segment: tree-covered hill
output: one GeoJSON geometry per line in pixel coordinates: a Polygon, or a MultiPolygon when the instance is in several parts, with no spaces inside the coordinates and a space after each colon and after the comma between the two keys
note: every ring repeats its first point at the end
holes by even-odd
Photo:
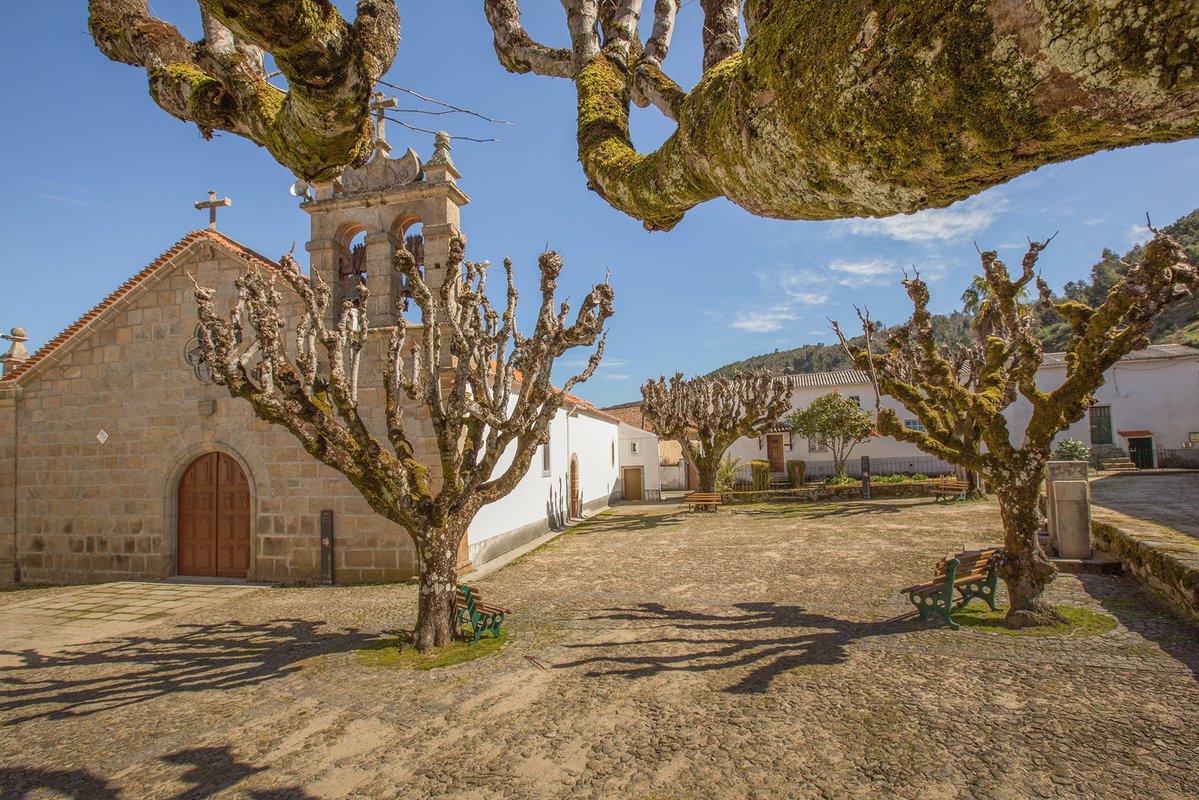
{"type": "MultiPolygon", "coordinates": [[[[816,372],[850,368],[850,362],[840,345],[820,343],[754,356],[725,365],[711,372],[710,376],[728,375],[737,370],[769,369],[777,374],[816,372]]],[[[1125,264],[1137,264],[1143,257],[1143,246],[1137,245],[1122,257],[1107,248],[1103,250],[1100,260],[1091,267],[1089,276],[1066,284],[1061,294],[1093,305],[1101,301],[1127,268],[1125,264]]],[[[1151,334],[1153,343],[1178,343],[1199,346],[1199,296],[1187,298],[1161,315],[1155,324],[1151,334]]],[[[1199,259],[1199,208],[1164,229],[1185,248],[1193,263],[1199,259]]],[[[969,337],[970,316],[960,311],[934,317],[934,330],[938,340],[947,343],[966,342],[969,337]]],[[[1055,312],[1043,313],[1038,305],[1040,317],[1039,333],[1047,351],[1061,350],[1065,346],[1068,326],[1055,312]]]]}

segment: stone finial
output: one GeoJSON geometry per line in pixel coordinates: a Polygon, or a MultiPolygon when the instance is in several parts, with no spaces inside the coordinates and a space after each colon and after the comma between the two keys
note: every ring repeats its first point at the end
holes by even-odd
{"type": "Polygon", "coordinates": [[[13,343],[6,352],[0,356],[0,376],[8,374],[14,369],[29,358],[29,353],[24,344],[28,339],[24,329],[20,327],[13,327],[9,335],[0,335],[0,339],[8,340],[13,343]]]}
{"type": "Polygon", "coordinates": [[[435,182],[445,180],[453,180],[461,177],[450,155],[451,145],[451,135],[444,131],[438,131],[435,135],[435,146],[434,153],[424,166],[428,182],[435,182]]]}

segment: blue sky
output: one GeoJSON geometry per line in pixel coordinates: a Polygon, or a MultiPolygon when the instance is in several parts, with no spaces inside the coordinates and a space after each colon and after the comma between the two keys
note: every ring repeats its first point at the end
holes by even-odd
{"type": "MultiPolygon", "coordinates": [[[[618,300],[603,368],[577,393],[601,405],[637,399],[640,382],[665,372],[703,373],[739,357],[831,339],[826,317],[852,321],[854,303],[870,305],[873,316],[893,324],[910,313],[898,282],[902,268],[916,265],[930,281],[935,311],[950,311],[978,264],[974,246],[998,249],[1013,263],[1023,254],[1025,238],[1059,234],[1040,262],[1053,286],[1084,275],[1105,246],[1122,252],[1145,235],[1145,213],[1162,225],[1199,206],[1199,141],[1133,148],[1048,167],[943,210],[884,220],[808,222],[759,219],[721,199],[696,208],[670,233],[648,233],[587,190],[575,149],[573,85],[566,81],[509,74],[497,63],[479,2],[445,0],[437,3],[401,2],[403,41],[388,81],[515,123],[498,127],[468,118],[403,116],[414,125],[503,140],[492,144],[456,143],[453,154],[472,202],[462,213],[470,259],[515,262],[529,313],[534,305],[536,255],[547,245],[562,252],[567,265],[561,291],[577,299],[610,269],[618,300]]],[[[193,126],[172,119],[149,100],[143,71],[109,61],[96,50],[86,31],[86,3],[17,4],[7,11],[1,58],[8,76],[0,141],[7,179],[0,218],[8,251],[0,284],[0,327],[25,326],[34,347],[42,344],[207,217],[192,207],[211,187],[235,202],[220,215],[220,230],[267,255],[277,256],[307,241],[308,219],[286,190],[294,178],[259,147],[228,134],[206,143],[193,126]]],[[[685,6],[666,67],[683,84],[699,76],[698,3],[685,6]]],[[[526,24],[545,43],[566,45],[565,23],[559,3],[526,3],[526,24]]],[[[199,38],[195,0],[154,0],[155,12],[199,38]]],[[[652,149],[670,130],[652,109],[637,112],[632,123],[638,146],[652,149]]],[[[388,125],[392,144],[430,155],[433,137],[388,125]]],[[[568,355],[564,368],[582,363],[568,355]]],[[[338,3],[351,16],[352,3],[338,3]]]]}

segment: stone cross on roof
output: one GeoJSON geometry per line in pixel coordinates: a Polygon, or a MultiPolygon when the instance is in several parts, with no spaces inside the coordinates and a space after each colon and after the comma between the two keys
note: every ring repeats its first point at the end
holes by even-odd
{"type": "Polygon", "coordinates": [[[377,92],[372,97],[370,107],[374,112],[376,120],[376,148],[390,149],[385,138],[385,113],[388,108],[397,108],[398,102],[395,97],[387,98],[383,92],[377,92]]]}
{"type": "Polygon", "coordinates": [[[217,208],[223,206],[231,206],[232,202],[230,198],[217,198],[217,192],[209,190],[208,195],[208,201],[201,201],[194,204],[196,209],[208,209],[210,217],[208,229],[216,231],[216,218],[217,208]]]}

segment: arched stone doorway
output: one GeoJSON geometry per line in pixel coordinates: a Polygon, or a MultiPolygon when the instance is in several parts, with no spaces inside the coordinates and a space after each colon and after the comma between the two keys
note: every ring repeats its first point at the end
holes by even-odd
{"type": "Polygon", "coordinates": [[[579,468],[577,455],[572,454],[570,463],[569,478],[569,513],[571,518],[582,518],[581,490],[579,468]]]}
{"type": "Polygon", "coordinates": [[[250,559],[250,490],[247,478],[237,461],[224,453],[208,453],[197,458],[187,469],[180,480],[178,494],[178,575],[247,578],[250,559]]]}

